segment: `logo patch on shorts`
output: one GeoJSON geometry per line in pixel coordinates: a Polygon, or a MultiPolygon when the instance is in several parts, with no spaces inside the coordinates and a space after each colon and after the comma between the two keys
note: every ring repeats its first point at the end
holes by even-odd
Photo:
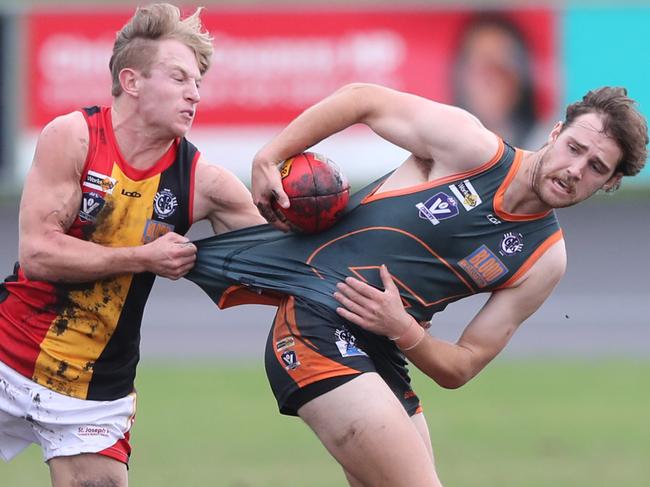
{"type": "Polygon", "coordinates": [[[499,253],[506,256],[510,256],[522,251],[523,247],[523,237],[521,233],[507,232],[509,233],[504,234],[503,238],[501,242],[501,249],[499,253]]]}
{"type": "Polygon", "coordinates": [[[462,269],[463,268],[479,287],[483,288],[496,281],[508,272],[508,269],[492,251],[486,245],[482,245],[465,258],[458,262],[462,269]]]}
{"type": "Polygon", "coordinates": [[[297,357],[297,355],[294,350],[289,350],[281,353],[281,358],[285,366],[285,370],[293,370],[300,366],[300,362],[297,357]]]}
{"type": "Polygon", "coordinates": [[[145,226],[142,240],[144,244],[151,242],[165,234],[174,230],[174,225],[169,224],[148,219],[145,226]]]}
{"type": "Polygon", "coordinates": [[[105,201],[98,193],[92,192],[87,193],[83,193],[81,207],[79,213],[79,219],[88,222],[95,222],[98,215],[104,206],[105,201]]]}
{"type": "Polygon", "coordinates": [[[466,210],[469,211],[473,209],[482,203],[482,201],[478,193],[474,188],[472,184],[468,179],[461,182],[453,184],[449,186],[450,189],[458,199],[466,210]]]}
{"type": "Polygon", "coordinates": [[[423,203],[415,204],[419,211],[419,217],[430,221],[434,225],[438,225],[442,219],[443,220],[457,216],[459,212],[458,208],[458,204],[454,198],[443,192],[438,192],[423,203]]]}
{"type": "Polygon", "coordinates": [[[178,206],[178,201],[176,197],[172,191],[166,188],[162,190],[157,192],[154,198],[154,210],[157,216],[161,219],[167,218],[173,214],[178,206]]]}
{"type": "Polygon", "coordinates": [[[337,329],[335,332],[336,344],[342,357],[361,356],[367,356],[367,354],[360,348],[356,345],[356,338],[349,330],[345,329],[337,329]]]}
{"type": "Polygon", "coordinates": [[[82,186],[101,191],[107,194],[112,194],[114,188],[117,183],[117,180],[109,176],[98,173],[94,171],[88,171],[88,172],[82,186]]]}
{"type": "Polygon", "coordinates": [[[105,427],[95,426],[78,426],[78,436],[94,436],[109,437],[109,429],[105,427]]]}

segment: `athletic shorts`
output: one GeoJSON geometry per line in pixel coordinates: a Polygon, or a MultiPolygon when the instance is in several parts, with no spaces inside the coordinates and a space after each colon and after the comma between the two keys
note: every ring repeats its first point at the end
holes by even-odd
{"type": "Polygon", "coordinates": [[[412,389],[404,357],[391,340],[368,332],[343,319],[332,309],[314,302],[291,296],[282,299],[266,344],[265,363],[267,376],[281,413],[288,415],[296,415],[299,408],[311,400],[333,389],[366,372],[377,372],[392,390],[410,416],[422,411],[419,399],[412,389]]]}
{"type": "Polygon", "coordinates": [[[129,432],[135,418],[136,400],[135,392],[115,401],[98,401],[84,400],[63,395],[46,388],[32,381],[0,362],[0,458],[8,461],[33,443],[41,445],[44,461],[56,457],[77,455],[83,453],[95,453],[115,459],[127,465],[131,450],[129,442],[129,432]]]}

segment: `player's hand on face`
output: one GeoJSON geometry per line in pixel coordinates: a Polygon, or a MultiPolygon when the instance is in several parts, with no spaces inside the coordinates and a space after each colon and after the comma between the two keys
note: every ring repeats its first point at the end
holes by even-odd
{"type": "Polygon", "coordinates": [[[275,200],[279,206],[283,208],[288,208],[290,204],[289,199],[282,186],[280,174],[277,165],[271,161],[265,160],[258,156],[253,160],[251,181],[253,201],[260,213],[267,221],[283,231],[289,231],[290,227],[282,213],[271,204],[275,200]]]}
{"type": "Polygon", "coordinates": [[[385,265],[381,265],[380,274],[384,288],[383,291],[352,277],[347,277],[345,281],[337,284],[337,291],[334,296],[342,306],[336,309],[338,314],[349,321],[373,333],[390,337],[399,337],[411,324],[412,317],[405,311],[399,291],[385,265]]]}
{"type": "Polygon", "coordinates": [[[170,232],[143,246],[147,253],[148,270],[154,274],[174,280],[181,278],[191,270],[195,263],[197,248],[189,239],[174,232],[170,232]]]}

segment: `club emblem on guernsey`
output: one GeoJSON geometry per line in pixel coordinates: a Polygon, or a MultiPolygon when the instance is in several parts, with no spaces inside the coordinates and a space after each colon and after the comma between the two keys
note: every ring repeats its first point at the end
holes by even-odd
{"type": "Polygon", "coordinates": [[[297,368],[300,364],[300,363],[294,350],[288,350],[281,354],[281,358],[285,366],[285,370],[293,370],[297,368]]]}
{"type": "Polygon", "coordinates": [[[499,253],[503,255],[509,256],[522,251],[523,247],[523,236],[519,233],[514,233],[510,232],[505,234],[501,242],[501,249],[499,253]]]}
{"type": "Polygon", "coordinates": [[[429,220],[434,225],[438,225],[442,219],[443,220],[456,216],[459,212],[457,203],[455,199],[443,192],[438,192],[423,203],[419,203],[414,206],[419,209],[419,218],[429,220]]]}
{"type": "Polygon", "coordinates": [[[335,334],[337,348],[338,348],[342,357],[361,356],[367,356],[367,354],[356,345],[356,339],[349,330],[345,329],[337,329],[334,334],[335,334]]]}
{"type": "Polygon", "coordinates": [[[466,210],[469,211],[473,209],[482,203],[482,201],[478,193],[474,188],[472,184],[468,179],[463,181],[449,186],[450,189],[458,199],[466,210]]]}
{"type": "Polygon", "coordinates": [[[87,193],[83,193],[83,196],[81,206],[79,213],[79,219],[88,222],[95,222],[98,215],[104,206],[105,202],[103,198],[98,194],[94,192],[87,193]]]}
{"type": "Polygon", "coordinates": [[[167,218],[173,214],[178,206],[178,202],[176,197],[171,190],[167,189],[162,190],[157,192],[154,198],[154,210],[157,216],[161,219],[167,218]]]}

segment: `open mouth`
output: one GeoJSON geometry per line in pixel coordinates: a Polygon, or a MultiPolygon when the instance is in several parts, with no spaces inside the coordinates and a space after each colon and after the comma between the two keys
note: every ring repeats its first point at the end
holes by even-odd
{"type": "Polygon", "coordinates": [[[553,178],[552,182],[553,182],[554,186],[558,187],[561,191],[567,194],[573,194],[574,190],[574,189],[573,185],[564,180],[557,178],[553,178]]]}

